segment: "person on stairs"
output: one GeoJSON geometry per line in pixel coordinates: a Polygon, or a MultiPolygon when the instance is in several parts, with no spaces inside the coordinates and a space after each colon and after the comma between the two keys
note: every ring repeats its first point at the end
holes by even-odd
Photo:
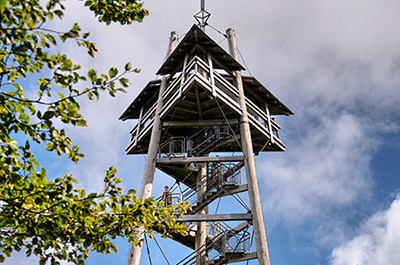
{"type": "Polygon", "coordinates": [[[167,186],[165,186],[164,189],[165,190],[162,195],[162,199],[164,202],[164,206],[168,206],[172,205],[172,194],[169,190],[169,187],[167,186]]]}

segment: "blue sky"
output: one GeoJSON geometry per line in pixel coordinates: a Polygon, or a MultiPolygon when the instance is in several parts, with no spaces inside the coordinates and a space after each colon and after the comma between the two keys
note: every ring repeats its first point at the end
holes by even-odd
{"type": "MultiPolygon", "coordinates": [[[[400,2],[396,0],[355,0],[349,1],[285,0],[223,1],[207,1],[206,8],[212,14],[209,24],[223,32],[230,27],[235,29],[239,49],[249,72],[266,86],[294,112],[294,116],[277,118],[282,127],[280,135],[287,147],[284,153],[264,153],[256,158],[260,189],[272,265],[294,264],[299,265],[327,264],[338,265],[400,265],[400,150],[400,37],[398,33],[400,2]]],[[[84,66],[105,70],[114,65],[122,67],[128,60],[141,69],[141,73],[130,76],[132,83],[128,93],[113,99],[104,96],[97,104],[81,101],[82,110],[89,123],[89,128],[69,130],[69,134],[81,147],[87,158],[76,166],[68,164],[62,159],[48,159],[49,171],[55,173],[67,170],[73,173],[83,187],[94,190],[102,189],[102,169],[112,165],[117,167],[125,189],[139,189],[145,160],[143,156],[126,156],[123,151],[129,142],[129,132],[135,122],[120,122],[118,117],[147,82],[156,78],[155,73],[163,62],[170,32],[177,31],[182,37],[195,21],[191,16],[199,10],[199,1],[171,0],[167,1],[149,1],[145,3],[151,14],[143,23],[126,26],[102,26],[84,9],[82,1],[68,1],[66,19],[60,27],[78,20],[83,29],[90,31],[100,51],[95,61],[75,51],[73,56],[84,66]]],[[[128,244],[118,240],[119,251],[117,255],[92,255],[86,264],[126,264],[128,244]]],[[[170,241],[159,239],[170,260],[179,260],[187,250],[170,241]]],[[[161,194],[163,185],[174,183],[169,177],[157,172],[153,194],[161,194]]],[[[38,264],[33,260],[16,254],[4,264],[38,264]]],[[[165,264],[154,242],[150,242],[150,250],[153,255],[153,264],[165,264]]],[[[226,39],[210,28],[205,31],[226,49],[226,39]]],[[[149,264],[144,248],[141,264],[149,264]]]]}

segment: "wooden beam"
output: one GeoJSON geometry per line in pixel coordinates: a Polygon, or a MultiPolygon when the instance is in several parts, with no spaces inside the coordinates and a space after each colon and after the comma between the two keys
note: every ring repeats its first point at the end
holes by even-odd
{"type": "Polygon", "coordinates": [[[198,87],[196,85],[195,88],[195,95],[197,108],[199,121],[200,120],[204,119],[202,117],[202,112],[200,100],[198,91],[198,87]]]}
{"type": "MultiPolygon", "coordinates": [[[[253,149],[248,115],[241,73],[240,71],[234,71],[233,78],[234,76],[234,83],[238,90],[240,107],[242,114],[240,121],[241,142],[242,142],[243,153],[246,158],[244,161],[250,202],[251,210],[254,217],[253,220],[253,227],[257,251],[258,261],[258,265],[270,265],[270,260],[265,229],[262,212],[260,196],[253,153],[253,149]]],[[[231,56],[238,61],[238,52],[236,42],[235,34],[233,29],[229,29],[226,31],[229,49],[231,56]]]]}
{"type": "Polygon", "coordinates": [[[175,220],[175,221],[180,222],[198,222],[219,221],[233,221],[248,220],[252,220],[252,216],[251,213],[246,213],[244,214],[214,214],[194,215],[184,215],[176,219],[175,220]]]}
{"type": "MultiPolygon", "coordinates": [[[[167,76],[163,76],[158,94],[156,113],[154,118],[153,127],[151,132],[151,136],[143,176],[140,192],[140,198],[143,202],[147,198],[151,197],[152,190],[156,165],[156,159],[160,142],[162,130],[162,124],[160,114],[163,104],[163,100],[162,96],[164,92],[167,87],[167,76]]],[[[127,265],[139,265],[142,248],[141,246],[136,246],[131,242],[128,256],[127,265]]],[[[178,36],[176,32],[172,32],[170,36],[170,40],[168,48],[167,55],[168,56],[172,53],[176,46],[178,42],[178,36]]],[[[139,232],[136,239],[139,241],[143,239],[143,235],[139,232]]],[[[145,231],[141,226],[137,229],[140,231],[145,231]]]]}
{"type": "Polygon", "coordinates": [[[225,192],[222,196],[223,197],[228,196],[239,193],[244,192],[248,190],[248,188],[247,184],[245,185],[241,185],[237,188],[233,189],[230,190],[225,192]]]}
{"type": "MultiPolygon", "coordinates": [[[[178,121],[167,121],[163,122],[163,127],[195,127],[214,126],[220,126],[227,125],[227,124],[226,120],[222,119],[214,119],[212,120],[202,120],[178,121]]],[[[238,124],[238,120],[236,119],[230,119],[228,120],[229,124],[238,124]]]]}
{"type": "Polygon", "coordinates": [[[245,229],[251,225],[251,223],[247,221],[244,221],[244,222],[238,225],[231,230],[231,231],[235,233],[239,233],[241,231],[245,229]]]}
{"type": "MultiPolygon", "coordinates": [[[[199,165],[199,170],[196,181],[197,182],[196,189],[197,197],[197,201],[200,201],[207,189],[207,182],[202,180],[207,177],[207,163],[203,163],[199,165]]],[[[196,224],[197,226],[195,248],[197,250],[201,249],[206,244],[208,232],[207,226],[207,222],[197,222],[196,224]]],[[[196,264],[204,264],[206,260],[208,260],[208,252],[201,251],[196,257],[196,264]]],[[[205,207],[197,213],[197,216],[208,215],[208,207],[205,207]]]]}
{"type": "Polygon", "coordinates": [[[203,112],[205,114],[210,113],[208,112],[213,112],[219,110],[219,107],[215,107],[210,109],[209,109],[203,112]]]}
{"type": "Polygon", "coordinates": [[[185,112],[193,114],[197,114],[197,112],[192,110],[182,108],[176,107],[174,108],[178,111],[185,112]]]}
{"type": "Polygon", "coordinates": [[[216,145],[216,148],[220,148],[219,147],[234,143],[235,142],[238,140],[240,140],[240,135],[237,135],[232,138],[233,139],[227,140],[216,145]]]}
{"type": "Polygon", "coordinates": [[[194,38],[196,43],[198,43],[199,39],[198,38],[198,34],[197,30],[194,30],[194,38]]]}
{"type": "Polygon", "coordinates": [[[198,157],[178,158],[158,158],[157,160],[157,164],[174,164],[178,163],[187,164],[192,163],[213,162],[239,162],[244,161],[244,157],[242,156],[229,156],[227,157],[198,157]]]}
{"type": "Polygon", "coordinates": [[[235,257],[231,258],[226,261],[227,264],[240,262],[249,260],[256,259],[258,258],[257,253],[258,252],[252,252],[247,254],[246,254],[242,257],[235,257]]]}
{"type": "Polygon", "coordinates": [[[214,57],[212,58],[214,62],[214,63],[222,69],[226,71],[229,75],[232,75],[232,71],[228,68],[222,63],[214,57]]]}
{"type": "MultiPolygon", "coordinates": [[[[188,95],[189,93],[187,92],[185,96],[186,96],[185,101],[181,101],[182,106],[183,104],[186,105],[193,105],[191,106],[196,107],[196,103],[192,101],[188,100],[192,98],[187,97],[192,95],[188,95]]],[[[194,93],[193,96],[194,98],[194,93]]]]}
{"type": "Polygon", "coordinates": [[[179,115],[179,113],[175,111],[176,112],[173,112],[169,110],[169,114],[168,112],[164,117],[165,120],[171,120],[172,118],[176,118],[184,120],[188,118],[187,117],[182,115],[179,115]]]}

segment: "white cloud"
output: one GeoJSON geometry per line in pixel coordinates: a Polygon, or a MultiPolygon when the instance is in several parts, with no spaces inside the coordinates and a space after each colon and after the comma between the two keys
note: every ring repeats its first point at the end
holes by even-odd
{"type": "Polygon", "coordinates": [[[355,117],[349,114],[342,114],[331,117],[318,117],[316,114],[308,119],[301,120],[309,123],[309,128],[301,127],[296,131],[299,135],[288,143],[289,147],[286,154],[279,154],[268,157],[258,162],[262,180],[261,184],[266,196],[263,202],[264,208],[275,216],[299,224],[313,217],[321,217],[327,213],[327,208],[338,207],[345,207],[360,198],[368,197],[370,182],[368,164],[371,156],[370,152],[372,140],[366,132],[366,127],[355,117]],[[314,123],[310,120],[314,118],[314,123]]]}
{"type": "Polygon", "coordinates": [[[399,125],[394,115],[399,112],[400,100],[399,86],[400,78],[400,37],[393,32],[393,25],[400,22],[395,10],[399,7],[398,1],[332,1],[301,0],[296,2],[270,0],[267,4],[255,0],[255,9],[249,7],[249,19],[236,21],[237,36],[241,50],[252,72],[295,112],[295,116],[281,119],[283,140],[288,147],[285,154],[270,154],[257,160],[261,188],[265,198],[263,205],[270,221],[284,221],[291,233],[299,233],[294,227],[305,226],[319,244],[330,246],[341,240],[351,228],[347,222],[356,208],[372,202],[373,179],[370,162],[386,133],[398,133],[399,125]],[[250,28],[255,30],[248,34],[250,28]],[[257,13],[263,13],[263,18],[257,13]]]}
{"type": "Polygon", "coordinates": [[[357,236],[335,248],[332,252],[332,258],[331,265],[351,265],[355,264],[364,265],[395,265],[400,264],[400,196],[398,196],[396,200],[394,200],[389,209],[374,214],[367,222],[363,224],[357,236]]]}
{"type": "Polygon", "coordinates": [[[6,265],[16,265],[14,264],[23,265],[35,265],[39,264],[39,258],[35,257],[36,256],[26,257],[25,253],[19,252],[21,253],[12,253],[11,257],[6,258],[5,261],[1,264],[6,265]]]}
{"type": "MultiPolygon", "coordinates": [[[[21,250],[23,251],[17,252],[13,252],[10,257],[6,257],[5,261],[1,264],[4,265],[38,265],[39,263],[39,258],[36,256],[32,255],[28,257],[26,256],[25,251],[21,250]]],[[[73,264],[68,262],[62,261],[60,261],[60,265],[71,265],[73,264]]],[[[51,263],[46,263],[49,264],[51,263]]]]}

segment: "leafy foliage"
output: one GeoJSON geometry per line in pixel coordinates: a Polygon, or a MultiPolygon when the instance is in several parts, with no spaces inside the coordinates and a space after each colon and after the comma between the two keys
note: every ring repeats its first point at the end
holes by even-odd
{"type": "MultiPolygon", "coordinates": [[[[74,41],[78,47],[84,47],[90,56],[94,57],[97,51],[95,44],[89,41],[89,32],[82,33],[80,26],[75,23],[70,30],[62,32],[44,27],[47,21],[63,18],[65,8],[60,0],[1,0],[0,5],[0,119],[0,263],[14,251],[26,250],[26,255],[36,255],[40,257],[40,263],[58,264],[58,260],[64,260],[78,264],[83,264],[90,250],[105,253],[116,252],[118,248],[110,241],[117,237],[122,237],[139,244],[138,233],[150,232],[153,227],[165,232],[165,236],[171,231],[185,233],[184,227],[172,220],[176,214],[184,214],[186,204],[169,207],[165,207],[151,199],[140,201],[132,190],[125,195],[117,184],[122,181],[115,177],[116,169],[112,167],[106,170],[103,192],[86,195],[84,190],[75,188],[76,180],[68,173],[60,177],[46,175],[46,170],[35,157],[31,147],[34,143],[43,145],[48,152],[55,152],[57,156],[64,155],[76,164],[84,156],[63,130],[56,125],[61,121],[64,125],[86,127],[86,122],[80,111],[78,98],[86,96],[91,100],[99,98],[100,94],[105,92],[113,96],[124,91],[130,84],[125,74],[140,71],[127,63],[122,71],[112,66],[107,73],[100,74],[94,69],[83,70],[80,65],[73,62],[66,54],[61,54],[59,47],[69,41],[74,41]],[[36,87],[36,96],[32,91],[32,87],[36,87]]],[[[127,24],[141,20],[149,13],[135,0],[88,0],[84,3],[98,18],[100,22],[127,24]]]]}
{"type": "Polygon", "coordinates": [[[142,21],[147,14],[148,16],[148,11],[142,7],[142,3],[140,3],[136,0],[87,0],[84,5],[87,6],[95,13],[98,18],[100,22],[104,22],[108,25],[112,22],[118,22],[122,24],[129,24],[135,21],[142,21]]]}

